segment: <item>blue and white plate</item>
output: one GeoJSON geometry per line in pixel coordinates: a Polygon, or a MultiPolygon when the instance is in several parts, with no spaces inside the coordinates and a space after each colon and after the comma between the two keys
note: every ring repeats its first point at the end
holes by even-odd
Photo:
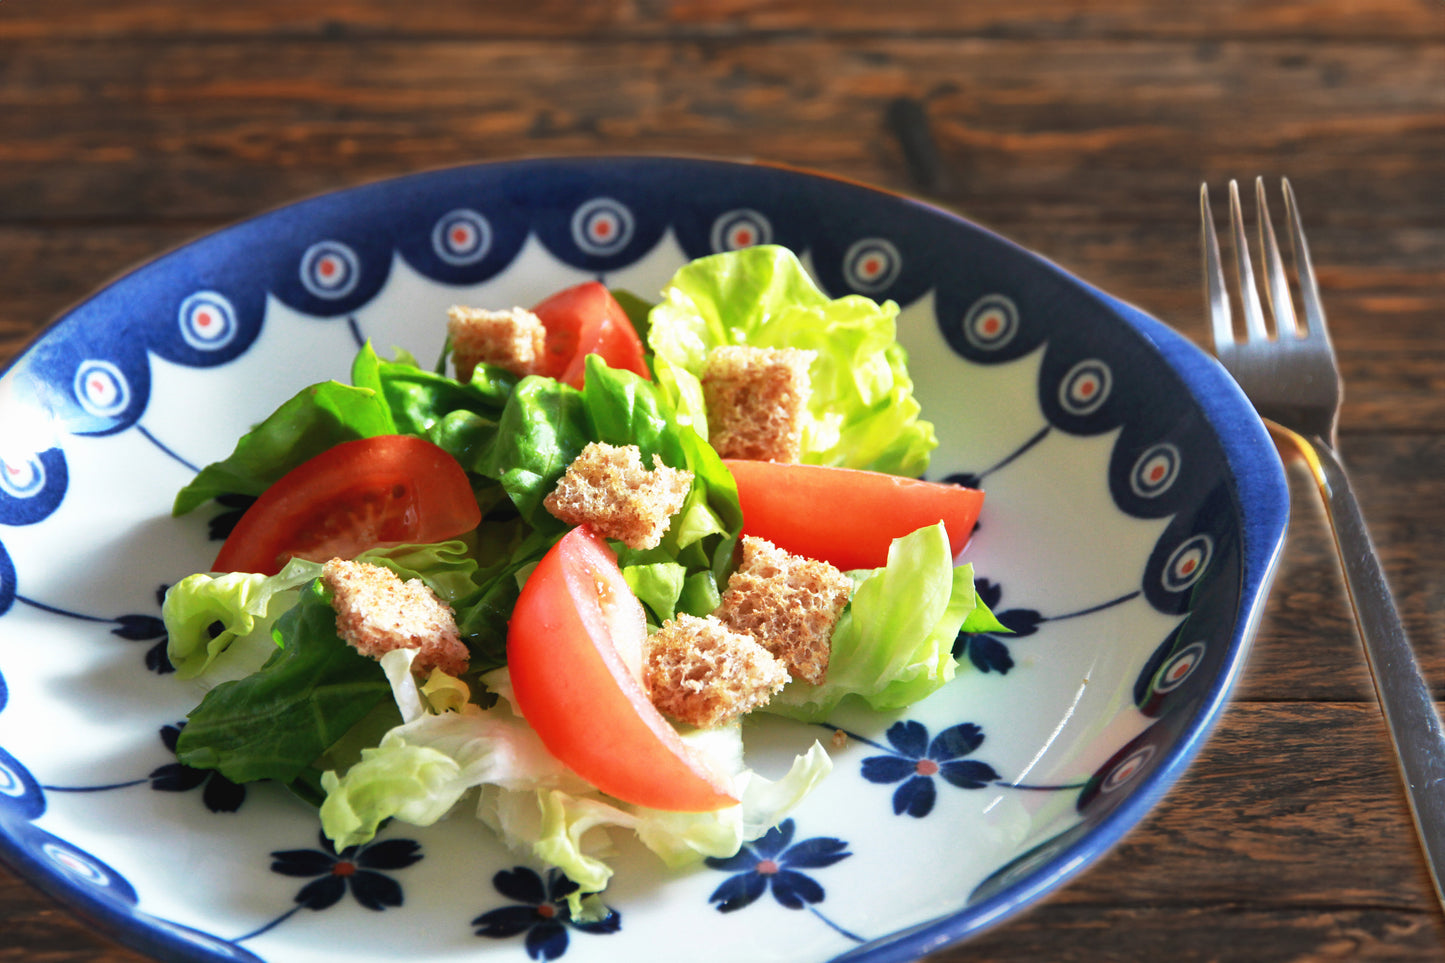
{"type": "Polygon", "coordinates": [[[1284,534],[1288,500],[1281,467],[1260,421],[1220,367],[1166,327],[997,236],[929,206],[848,183],[763,165],[643,158],[520,161],[424,173],[300,202],[183,246],[108,286],[51,326],[0,378],[0,858],[121,941],[162,959],[308,961],[554,959],[583,961],[909,959],[971,934],[1029,905],[1092,863],[1146,814],[1196,754],[1242,666],[1284,534]],[[634,843],[620,838],[604,924],[568,921],[562,882],[500,845],[466,812],[426,831],[393,823],[370,845],[337,854],[319,837],[315,814],[279,788],[237,785],[175,761],[175,733],[201,691],[168,675],[158,606],[165,586],[213,559],[207,520],[227,506],[172,519],[173,493],[272,408],[306,384],[346,374],[362,340],[435,358],[451,303],[509,308],[589,277],[649,297],[689,258],[764,241],[793,247],[827,291],[896,300],[919,397],[941,440],[928,477],[970,479],[988,492],[982,522],[968,550],[983,595],[1013,633],[959,637],[960,677],[935,696],[895,716],[843,710],[824,727],[774,721],[752,727],[748,744],[763,769],[818,737],[834,745],[835,772],[785,823],[735,857],[672,873],[634,843]]]}

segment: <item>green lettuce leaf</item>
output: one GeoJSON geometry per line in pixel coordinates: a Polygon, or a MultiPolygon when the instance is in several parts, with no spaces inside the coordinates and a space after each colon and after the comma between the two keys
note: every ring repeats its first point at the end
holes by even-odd
{"type": "Polygon", "coordinates": [[[286,402],[238,441],[231,456],[206,466],[176,495],[172,514],[180,516],[216,497],[233,494],[258,497],[272,484],[301,463],[341,442],[397,432],[388,404],[378,390],[327,381],[307,387],[286,402]]]}
{"type": "Polygon", "coordinates": [[[401,433],[426,438],[453,455],[464,468],[477,472],[476,461],[495,444],[499,419],[518,377],[502,369],[481,365],[467,384],[420,368],[410,356],[399,350],[394,361],[380,359],[369,342],[359,350],[351,366],[351,386],[330,380],[304,388],[239,440],[230,457],[207,466],[177,494],[172,513],[182,515],[215,497],[234,494],[256,497],[288,471],[334,445],[359,438],[401,433]]]}
{"type": "Polygon", "coordinates": [[[893,541],[885,567],[848,573],[856,584],[851,601],[835,628],[826,680],[820,685],[791,681],[764,710],[808,721],[822,721],[847,696],[859,697],[875,710],[891,710],[910,705],[930,695],[953,678],[957,666],[951,650],[958,632],[967,623],[984,627],[998,624],[975,593],[972,565],[954,565],[944,526],[939,522],[893,541]]]}
{"type": "Polygon", "coordinates": [[[519,382],[503,410],[494,440],[479,456],[474,469],[481,474],[498,481],[525,522],[540,529],[550,529],[560,534],[566,527],[547,513],[542,503],[570,464],[592,438],[580,391],[553,379],[530,375],[519,382]]]}
{"type": "Polygon", "coordinates": [[[205,673],[228,649],[253,671],[260,664],[255,657],[258,652],[262,661],[275,651],[276,645],[270,634],[275,619],[299,599],[300,589],[319,574],[320,564],[297,559],[290,562],[274,577],[254,573],[194,574],[169,587],[162,606],[162,616],[168,636],[167,656],[179,679],[190,679],[205,673]],[[241,657],[242,650],[249,650],[251,658],[241,657]]]}
{"type": "MultiPolygon", "coordinates": [[[[251,573],[199,573],[188,576],[169,588],[161,609],[168,636],[167,656],[181,679],[207,674],[215,678],[217,660],[229,652],[227,675],[255,670],[277,647],[271,631],[276,619],[299,600],[301,588],[322,574],[322,563],[294,558],[274,577],[251,573]]],[[[432,544],[387,546],[361,552],[357,560],[387,567],[403,579],[420,578],[444,601],[462,610],[483,590],[479,566],[464,540],[453,540],[432,544]]]]}
{"type": "MultiPolygon", "coordinates": [[[[644,560],[648,563],[667,561],[683,566],[684,578],[703,571],[721,586],[742,521],[735,481],[717,454],[698,433],[678,420],[670,398],[653,382],[626,370],[610,368],[598,355],[588,357],[584,385],[580,391],[550,378],[524,378],[508,398],[495,442],[477,464],[479,472],[500,482],[522,521],[544,536],[557,537],[567,529],[541,505],[574,458],[591,442],[638,446],[644,466],[652,467],[655,458],[668,467],[691,470],[694,480],[683,506],[662,540],[661,550],[644,560]]],[[[669,619],[676,609],[655,613],[669,619]]],[[[654,602],[663,597],[653,592],[654,602]]]]}
{"type": "Polygon", "coordinates": [[[418,700],[405,692],[396,696],[410,720],[391,732],[344,774],[327,773],[321,778],[328,795],[321,807],[323,829],[338,848],[368,841],[384,819],[393,818],[417,825],[429,825],[453,809],[471,787],[479,789],[474,813],[508,844],[564,871],[578,885],[573,911],[586,914],[585,896],[603,890],[613,872],[605,857],[611,848],[603,831],[610,826],[632,831],[672,868],[691,864],[710,856],[735,855],[743,842],[764,835],[831,771],[832,762],[817,741],[779,780],[769,780],[743,767],[740,725],[683,732],[682,737],[707,766],[727,778],[738,805],[709,813],[675,813],[638,807],[601,794],[547,753],[533,730],[512,710],[510,683],[505,669],[490,674],[485,681],[501,698],[487,711],[469,705],[460,713],[417,713],[418,700]]]}
{"type": "Polygon", "coordinates": [[[622,574],[629,587],[648,610],[651,625],[658,626],[675,613],[686,582],[687,572],[683,565],[672,561],[639,562],[632,564],[623,564],[624,553],[631,551],[624,547],[619,553],[619,563],[622,574]]]}
{"type": "Polygon", "coordinates": [[[320,582],[313,582],[301,594],[300,601],[277,620],[274,631],[285,642],[255,674],[216,686],[189,715],[176,747],[180,763],[196,768],[217,770],[236,783],[270,779],[290,783],[377,707],[391,699],[391,686],[377,662],[358,653],[337,636],[335,613],[320,582]]]}
{"type": "MultiPolygon", "coordinates": [[[[365,550],[356,557],[357,561],[380,565],[391,570],[404,581],[414,578],[420,579],[444,602],[454,605],[475,592],[478,587],[481,569],[467,542],[461,539],[453,539],[444,542],[387,546],[365,550]]],[[[321,565],[312,562],[317,565],[316,574],[320,575],[321,565]]]]}
{"type": "Polygon", "coordinates": [[[414,360],[400,351],[394,361],[379,360],[368,343],[361,350],[353,365],[352,382],[378,391],[386,401],[398,432],[425,438],[447,451],[465,468],[475,472],[478,461],[496,439],[499,419],[519,379],[514,373],[488,365],[479,365],[468,383],[463,383],[445,375],[421,369],[414,360]]]}
{"type": "Polygon", "coordinates": [[[707,352],[719,346],[793,347],[817,352],[810,369],[812,391],[804,423],[803,462],[876,470],[917,477],[924,473],[937,440],[931,423],[921,420],[903,349],[896,343],[896,303],[879,304],[856,294],[832,300],[816,286],[794,254],[781,246],[764,245],[698,259],[680,269],[662,293],[662,299],[649,316],[648,343],[657,360],[659,382],[667,387],[680,411],[692,412],[707,352]]]}
{"type": "Polygon", "coordinates": [[[485,711],[471,704],[461,712],[424,714],[389,731],[375,748],[362,750],[360,761],[341,774],[329,770],[321,777],[327,796],[320,809],[323,832],[340,848],[370,840],[382,822],[393,817],[416,826],[430,825],[447,813],[469,789],[485,784],[530,791],[543,787],[583,788],[579,778],[549,754],[532,728],[501,704],[485,711]]]}
{"type": "Polygon", "coordinates": [[[478,589],[453,603],[459,634],[471,653],[471,673],[481,673],[505,665],[507,625],[526,574],[556,541],[557,535],[549,531],[533,531],[505,549],[499,547],[492,555],[492,564],[477,574],[478,589]]]}

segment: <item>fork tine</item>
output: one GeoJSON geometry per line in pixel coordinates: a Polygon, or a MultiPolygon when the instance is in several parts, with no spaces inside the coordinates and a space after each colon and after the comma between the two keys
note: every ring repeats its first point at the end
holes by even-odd
{"type": "Polygon", "coordinates": [[[1244,310],[1246,335],[1249,340],[1265,341],[1269,339],[1262,307],[1255,281],[1245,233],[1237,181],[1231,180],[1229,184],[1231,222],[1242,305],[1244,310]]]}
{"type": "Polygon", "coordinates": [[[1207,305],[1210,314],[1216,353],[1227,350],[1236,343],[1228,293],[1220,257],[1220,249],[1214,226],[1206,183],[1201,185],[1200,197],[1202,230],[1202,246],[1204,254],[1204,272],[1206,281],[1207,305]]]}
{"type": "Polygon", "coordinates": [[[1303,311],[1308,326],[1300,333],[1307,338],[1328,340],[1328,331],[1316,276],[1313,268],[1294,193],[1288,178],[1282,178],[1290,242],[1298,275],[1303,311]]]}
{"type": "Polygon", "coordinates": [[[1265,262],[1266,290],[1278,337],[1300,336],[1304,333],[1297,322],[1288,283],[1268,208],[1266,192],[1263,177],[1257,177],[1255,184],[1260,245],[1265,262]]]}

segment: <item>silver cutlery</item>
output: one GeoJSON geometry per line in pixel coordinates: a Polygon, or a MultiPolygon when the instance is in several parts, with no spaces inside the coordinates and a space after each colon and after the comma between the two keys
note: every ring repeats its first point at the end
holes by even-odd
{"type": "Polygon", "coordinates": [[[1240,300],[1244,313],[1243,338],[1237,338],[1206,185],[1200,187],[1205,285],[1216,356],[1247,395],[1281,447],[1290,446],[1303,456],[1320,490],[1341,561],[1350,600],[1380,704],[1397,755],[1412,814],[1440,901],[1445,904],[1445,743],[1441,719],[1406,636],[1338,451],[1337,424],[1343,389],[1295,198],[1288,180],[1282,181],[1286,218],[1304,318],[1296,315],[1289,283],[1267,207],[1264,181],[1256,181],[1258,232],[1273,331],[1267,324],[1249,255],[1237,183],[1230,181],[1230,215],[1240,300]]]}

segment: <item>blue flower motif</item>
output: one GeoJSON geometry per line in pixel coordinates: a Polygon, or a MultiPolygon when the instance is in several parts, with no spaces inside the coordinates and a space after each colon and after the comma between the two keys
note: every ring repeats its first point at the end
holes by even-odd
{"type": "Polygon", "coordinates": [[[215,503],[227,510],[212,517],[208,524],[209,536],[212,541],[224,541],[230,534],[245,512],[257,499],[253,496],[234,494],[223,494],[215,497],[215,503]]]}
{"type": "MultiPolygon", "coordinates": [[[[168,635],[163,620],[157,616],[135,615],[124,615],[115,620],[118,626],[112,633],[124,638],[137,641],[158,640],[145,652],[144,661],[148,670],[161,675],[175,672],[168,655],[168,635]]],[[[169,585],[163,584],[157,587],[154,596],[158,607],[163,605],[169,585]]]]}
{"type": "Polygon", "coordinates": [[[751,904],[769,890],[778,903],[789,909],[803,909],[806,905],[821,902],[825,895],[823,887],[812,878],[798,870],[825,868],[851,855],[842,840],[830,837],[815,837],[792,844],[795,826],[791,817],[753,843],[744,845],[736,855],[726,858],[708,857],[705,862],[712,868],[736,873],[716,888],[708,899],[721,912],[732,912],[751,904]]]}
{"type": "Polygon", "coordinates": [[[542,961],[558,959],[566,952],[569,942],[568,927],[594,934],[616,933],[621,927],[620,913],[609,908],[606,916],[597,921],[581,922],[572,919],[567,897],[578,889],[577,884],[555,869],[549,870],[545,881],[536,871],[524,866],[517,866],[510,870],[499,871],[493,878],[494,888],[502,895],[519,902],[481,914],[471,921],[477,935],[500,939],[526,933],[524,945],[529,958],[542,961]]]}
{"type": "Polygon", "coordinates": [[[413,840],[395,839],[349,847],[338,853],[324,833],[319,835],[321,849],[317,850],[294,850],[273,852],[272,871],[283,875],[297,877],[318,877],[297,892],[294,902],[318,912],[335,904],[349,891],[361,906],[377,911],[403,905],[402,887],[393,878],[377,870],[398,870],[412,865],[421,859],[420,845],[413,840]]]}
{"type": "Polygon", "coordinates": [[[864,758],[860,773],[871,782],[881,784],[902,783],[894,792],[892,801],[894,814],[921,818],[932,812],[936,799],[935,775],[962,789],[980,789],[999,779],[999,774],[989,765],[980,761],[960,758],[975,751],[985,741],[982,729],[974,723],[962,723],[943,730],[930,743],[928,729],[922,724],[912,720],[895,722],[887,731],[886,738],[893,748],[891,754],[864,758]]]}
{"type": "MultiPolygon", "coordinates": [[[[961,633],[956,638],[953,648],[954,658],[961,660],[966,656],[979,671],[1007,674],[1015,664],[1005,639],[994,633],[961,633]]],[[[977,579],[974,586],[979,598],[1011,633],[1007,638],[1020,638],[1034,634],[1045,619],[1038,611],[1030,609],[1011,609],[999,611],[998,606],[1002,596],[1002,587],[987,579],[977,579]]]]}
{"type": "MultiPolygon", "coordinates": [[[[236,812],[246,798],[246,786],[232,782],[218,771],[193,768],[177,761],[158,767],[148,775],[152,789],[157,791],[178,792],[189,791],[203,786],[202,801],[211,812],[236,812]]],[[[160,738],[170,752],[175,753],[179,736],[185,722],[163,726],[160,731],[160,738]]]]}

